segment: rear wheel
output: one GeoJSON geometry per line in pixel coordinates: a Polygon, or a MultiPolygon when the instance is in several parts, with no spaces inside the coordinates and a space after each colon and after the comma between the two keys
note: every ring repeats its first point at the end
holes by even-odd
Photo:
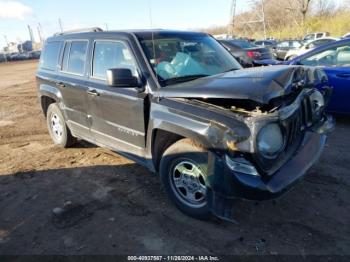
{"type": "Polygon", "coordinates": [[[51,138],[55,144],[60,146],[66,148],[72,145],[76,142],[76,138],[73,137],[65,122],[63,115],[61,111],[56,103],[52,103],[48,108],[47,113],[47,124],[49,132],[51,138]]]}
{"type": "Polygon", "coordinates": [[[199,145],[189,139],[183,139],[170,146],[165,152],[161,160],[160,167],[160,174],[163,185],[170,198],[180,210],[190,216],[201,219],[209,217],[210,213],[207,202],[207,186],[206,184],[207,174],[208,152],[199,145]]]}

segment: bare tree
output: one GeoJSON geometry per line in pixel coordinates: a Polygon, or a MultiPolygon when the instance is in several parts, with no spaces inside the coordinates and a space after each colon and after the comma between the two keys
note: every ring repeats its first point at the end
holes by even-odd
{"type": "Polygon", "coordinates": [[[313,9],[313,13],[317,16],[324,17],[328,17],[336,13],[337,11],[337,6],[334,0],[319,0],[315,2],[314,1],[313,9]]]}
{"type": "Polygon", "coordinates": [[[299,5],[299,11],[301,12],[302,16],[302,21],[304,25],[306,18],[306,17],[309,10],[310,4],[312,0],[297,0],[297,1],[299,5]]]}

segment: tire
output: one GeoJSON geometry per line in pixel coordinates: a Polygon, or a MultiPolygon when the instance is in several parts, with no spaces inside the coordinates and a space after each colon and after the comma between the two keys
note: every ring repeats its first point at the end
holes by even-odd
{"type": "Polygon", "coordinates": [[[204,148],[189,139],[182,139],[170,146],[163,154],[160,164],[159,172],[162,183],[171,201],[184,213],[192,217],[199,219],[207,219],[210,215],[210,211],[207,202],[207,185],[208,153],[204,148]],[[183,170],[182,174],[179,170],[183,170]]]}
{"type": "Polygon", "coordinates": [[[75,143],[76,143],[76,139],[72,136],[70,131],[67,126],[65,120],[61,111],[56,103],[53,103],[48,107],[46,121],[47,121],[47,125],[51,138],[55,144],[61,147],[66,148],[70,147],[71,146],[75,143]]]}

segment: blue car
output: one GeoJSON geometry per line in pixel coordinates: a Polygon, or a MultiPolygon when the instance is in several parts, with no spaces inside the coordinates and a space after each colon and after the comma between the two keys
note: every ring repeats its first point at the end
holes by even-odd
{"type": "Polygon", "coordinates": [[[333,94],[329,103],[327,110],[331,112],[350,114],[350,39],[344,39],[321,46],[309,52],[295,58],[289,61],[266,60],[262,60],[258,62],[261,65],[278,65],[282,64],[289,65],[299,65],[323,67],[329,79],[330,86],[333,86],[333,94]]]}

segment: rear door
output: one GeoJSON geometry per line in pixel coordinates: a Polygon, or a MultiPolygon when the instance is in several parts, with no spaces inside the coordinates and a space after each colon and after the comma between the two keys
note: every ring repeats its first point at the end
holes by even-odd
{"type": "Polygon", "coordinates": [[[87,109],[86,66],[87,54],[89,42],[88,40],[70,40],[65,42],[60,71],[60,81],[56,84],[60,87],[64,103],[64,111],[68,121],[67,120],[68,125],[73,133],[74,134],[80,137],[88,139],[90,135],[89,127],[90,128],[87,116],[87,109]]]}
{"type": "Polygon", "coordinates": [[[131,70],[135,76],[139,74],[137,63],[129,44],[125,41],[112,39],[114,40],[95,40],[92,47],[90,71],[90,78],[88,84],[88,116],[91,122],[91,130],[96,142],[121,152],[138,155],[145,149],[145,128],[144,107],[146,93],[140,92],[135,88],[120,88],[107,86],[106,77],[106,73],[107,69],[118,68],[127,68],[131,70]]]}

